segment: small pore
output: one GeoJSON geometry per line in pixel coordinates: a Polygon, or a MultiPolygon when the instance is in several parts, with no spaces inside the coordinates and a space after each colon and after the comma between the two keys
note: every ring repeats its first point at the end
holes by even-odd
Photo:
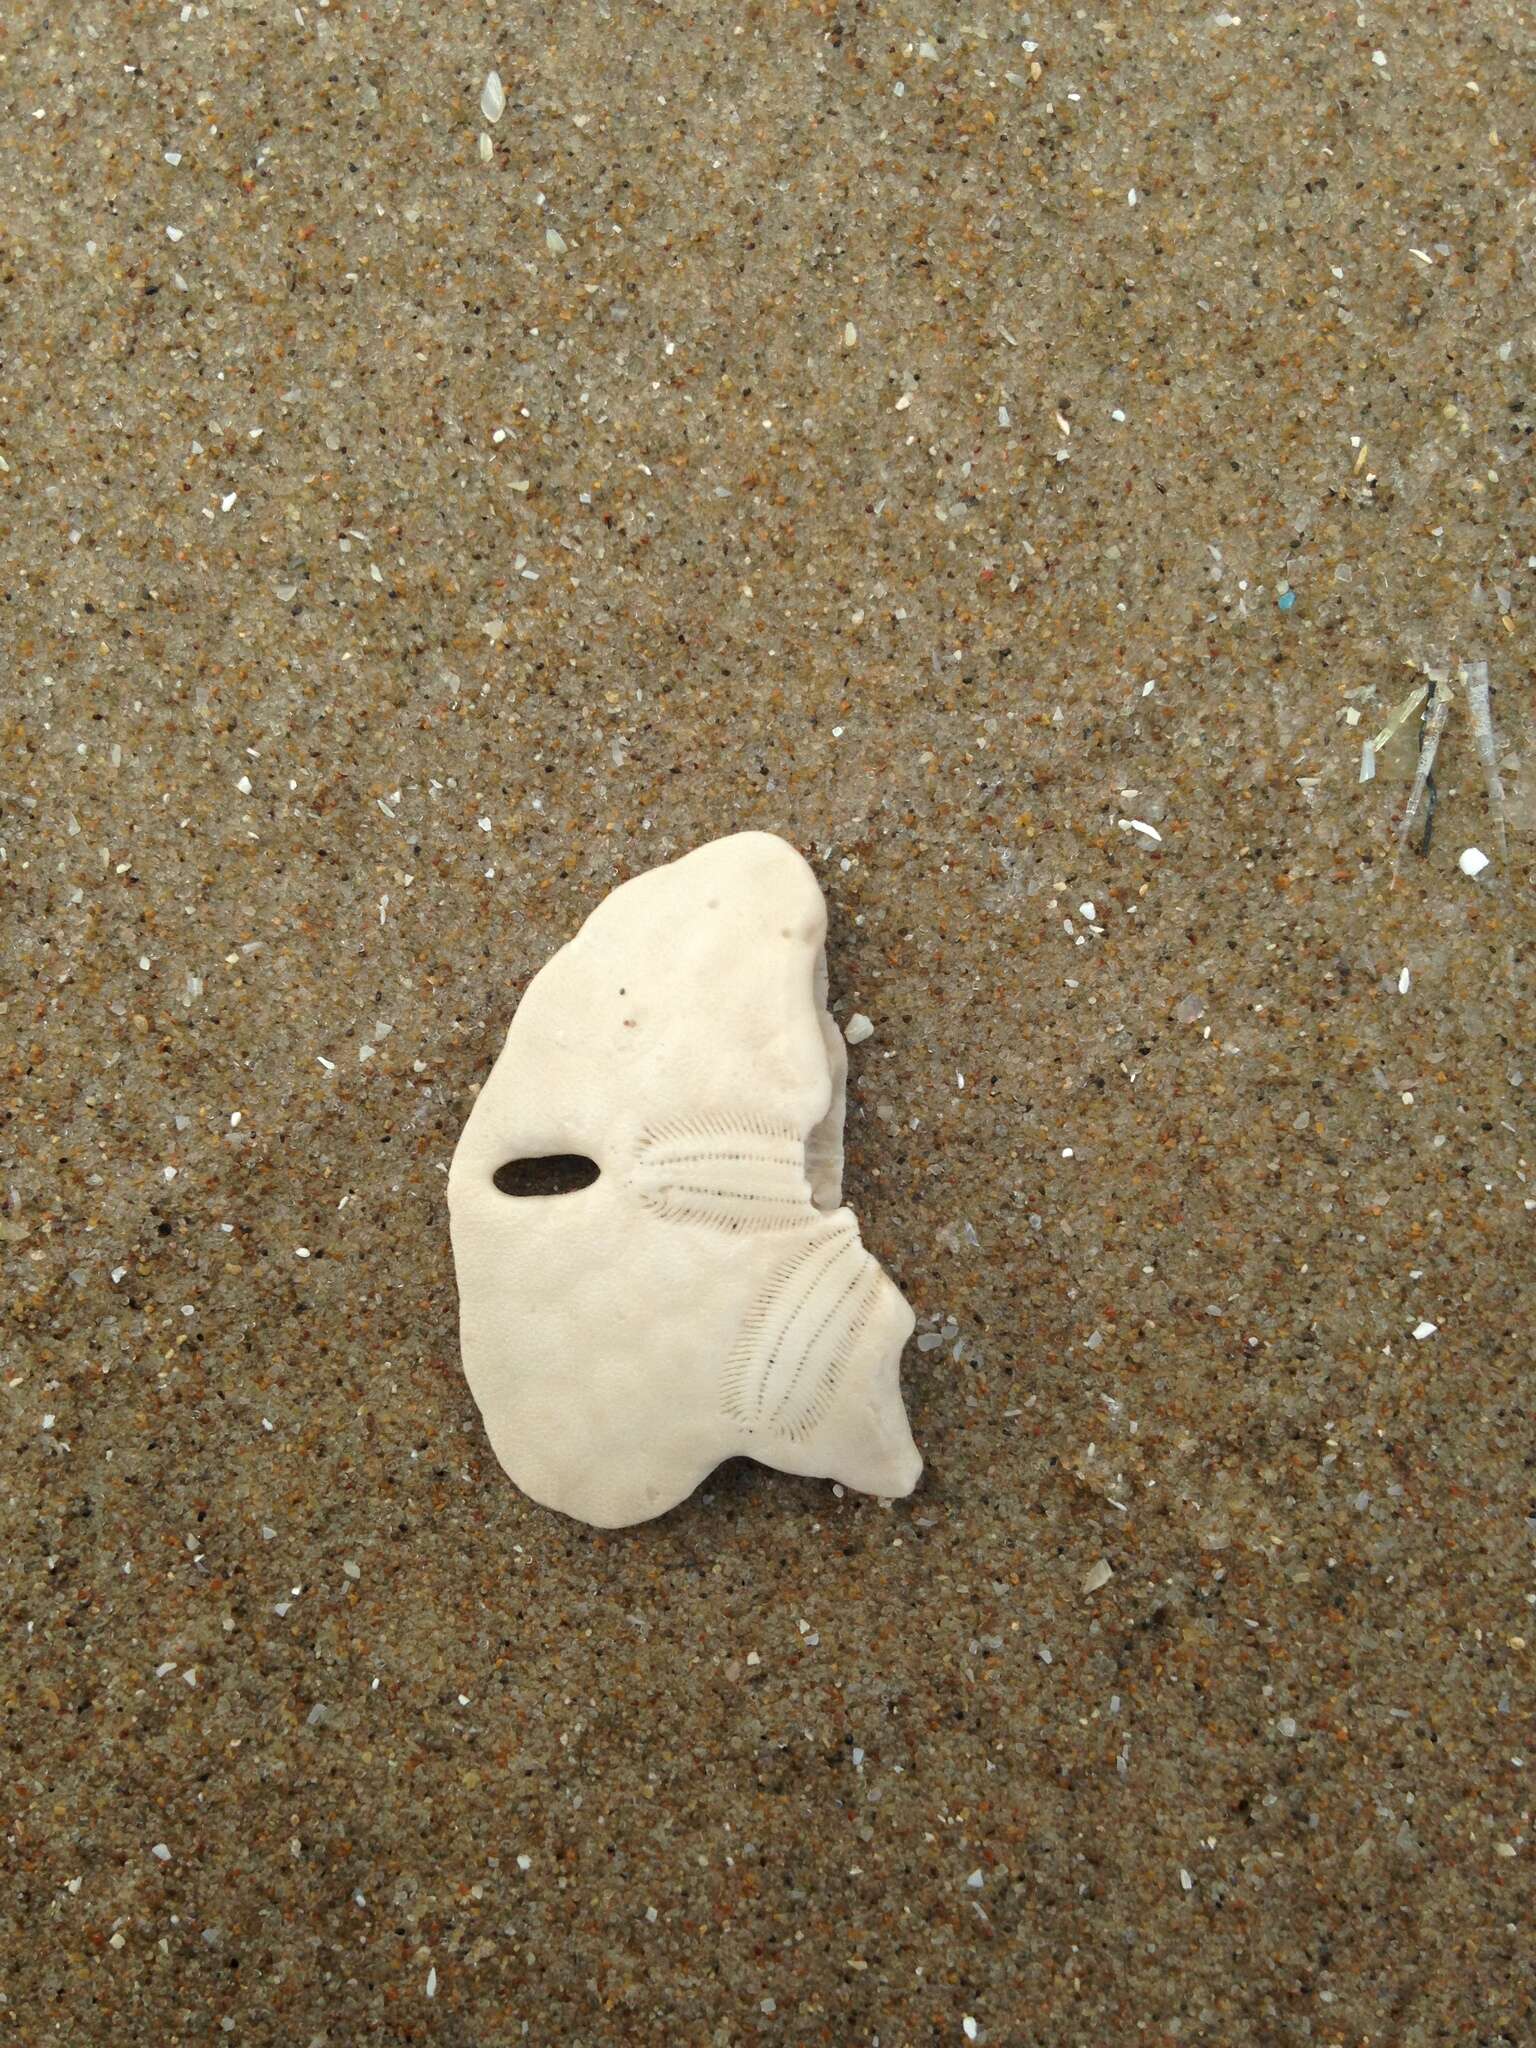
{"type": "Polygon", "coordinates": [[[515,1159],[505,1163],[493,1174],[493,1183],[501,1193],[514,1197],[546,1197],[567,1194],[587,1188],[599,1178],[600,1169],[595,1161],[583,1155],[561,1154],[515,1159]]]}

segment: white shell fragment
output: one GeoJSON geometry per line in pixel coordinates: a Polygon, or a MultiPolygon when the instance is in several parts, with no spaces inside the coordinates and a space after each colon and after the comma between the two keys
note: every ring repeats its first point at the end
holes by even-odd
{"type": "Polygon", "coordinates": [[[498,73],[493,69],[487,74],[480,97],[480,110],[486,121],[494,125],[500,121],[505,110],[505,93],[498,73]]]}
{"type": "Polygon", "coordinates": [[[1469,877],[1474,878],[1481,874],[1490,864],[1489,857],[1475,846],[1469,846],[1460,854],[1458,864],[1462,872],[1469,877]]]}
{"type": "Polygon", "coordinates": [[[846,1041],[851,1045],[861,1044],[874,1035],[875,1026],[868,1016],[857,1011],[849,1020],[845,1028],[846,1041]]]}
{"type": "Polygon", "coordinates": [[[910,1493],[922,1470],[900,1396],[898,1359],[915,1322],[908,1304],[866,1249],[841,1195],[846,1048],[826,1008],[825,906],[812,870],[784,840],[753,831],[715,841],[618,887],[528,985],[495,1065],[473,1108],[454,1155],[448,1188],[465,1372],[501,1465],[537,1501],[601,1527],[623,1526],[665,1513],[723,1460],[736,1455],[890,1497],[910,1493]]]}

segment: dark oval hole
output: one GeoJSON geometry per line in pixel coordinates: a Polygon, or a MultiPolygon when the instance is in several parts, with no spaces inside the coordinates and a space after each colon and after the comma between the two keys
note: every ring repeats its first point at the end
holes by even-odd
{"type": "Polygon", "coordinates": [[[504,1163],[493,1175],[494,1186],[504,1194],[516,1197],[537,1197],[561,1195],[586,1188],[598,1179],[600,1170],[595,1161],[582,1155],[564,1154],[517,1159],[504,1163]]]}

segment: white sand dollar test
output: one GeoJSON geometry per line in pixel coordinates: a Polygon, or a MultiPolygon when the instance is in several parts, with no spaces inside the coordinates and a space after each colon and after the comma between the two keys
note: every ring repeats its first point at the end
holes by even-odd
{"type": "Polygon", "coordinates": [[[904,1298],[861,1243],[855,1216],[841,1204],[846,1047],[826,1008],[825,904],[811,868],[783,839],[749,831],[717,840],[617,887],[531,981],[456,1148],[448,1187],[464,1368],[497,1458],[536,1500],[600,1527],[637,1523],[675,1506],[725,1457],[747,1454],[777,1468],[889,1496],[910,1493],[922,1471],[901,1400],[898,1359],[915,1320],[904,1298]]]}

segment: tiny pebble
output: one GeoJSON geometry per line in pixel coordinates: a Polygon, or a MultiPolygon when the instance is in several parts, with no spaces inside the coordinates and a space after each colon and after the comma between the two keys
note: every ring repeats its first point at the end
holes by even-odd
{"type": "Polygon", "coordinates": [[[1477,846],[1469,846],[1460,855],[1458,864],[1462,872],[1469,877],[1474,878],[1490,865],[1489,858],[1477,846]]]}
{"type": "Polygon", "coordinates": [[[869,1016],[857,1011],[849,1020],[845,1028],[845,1037],[848,1043],[855,1045],[864,1042],[874,1034],[875,1028],[869,1016]]]}

